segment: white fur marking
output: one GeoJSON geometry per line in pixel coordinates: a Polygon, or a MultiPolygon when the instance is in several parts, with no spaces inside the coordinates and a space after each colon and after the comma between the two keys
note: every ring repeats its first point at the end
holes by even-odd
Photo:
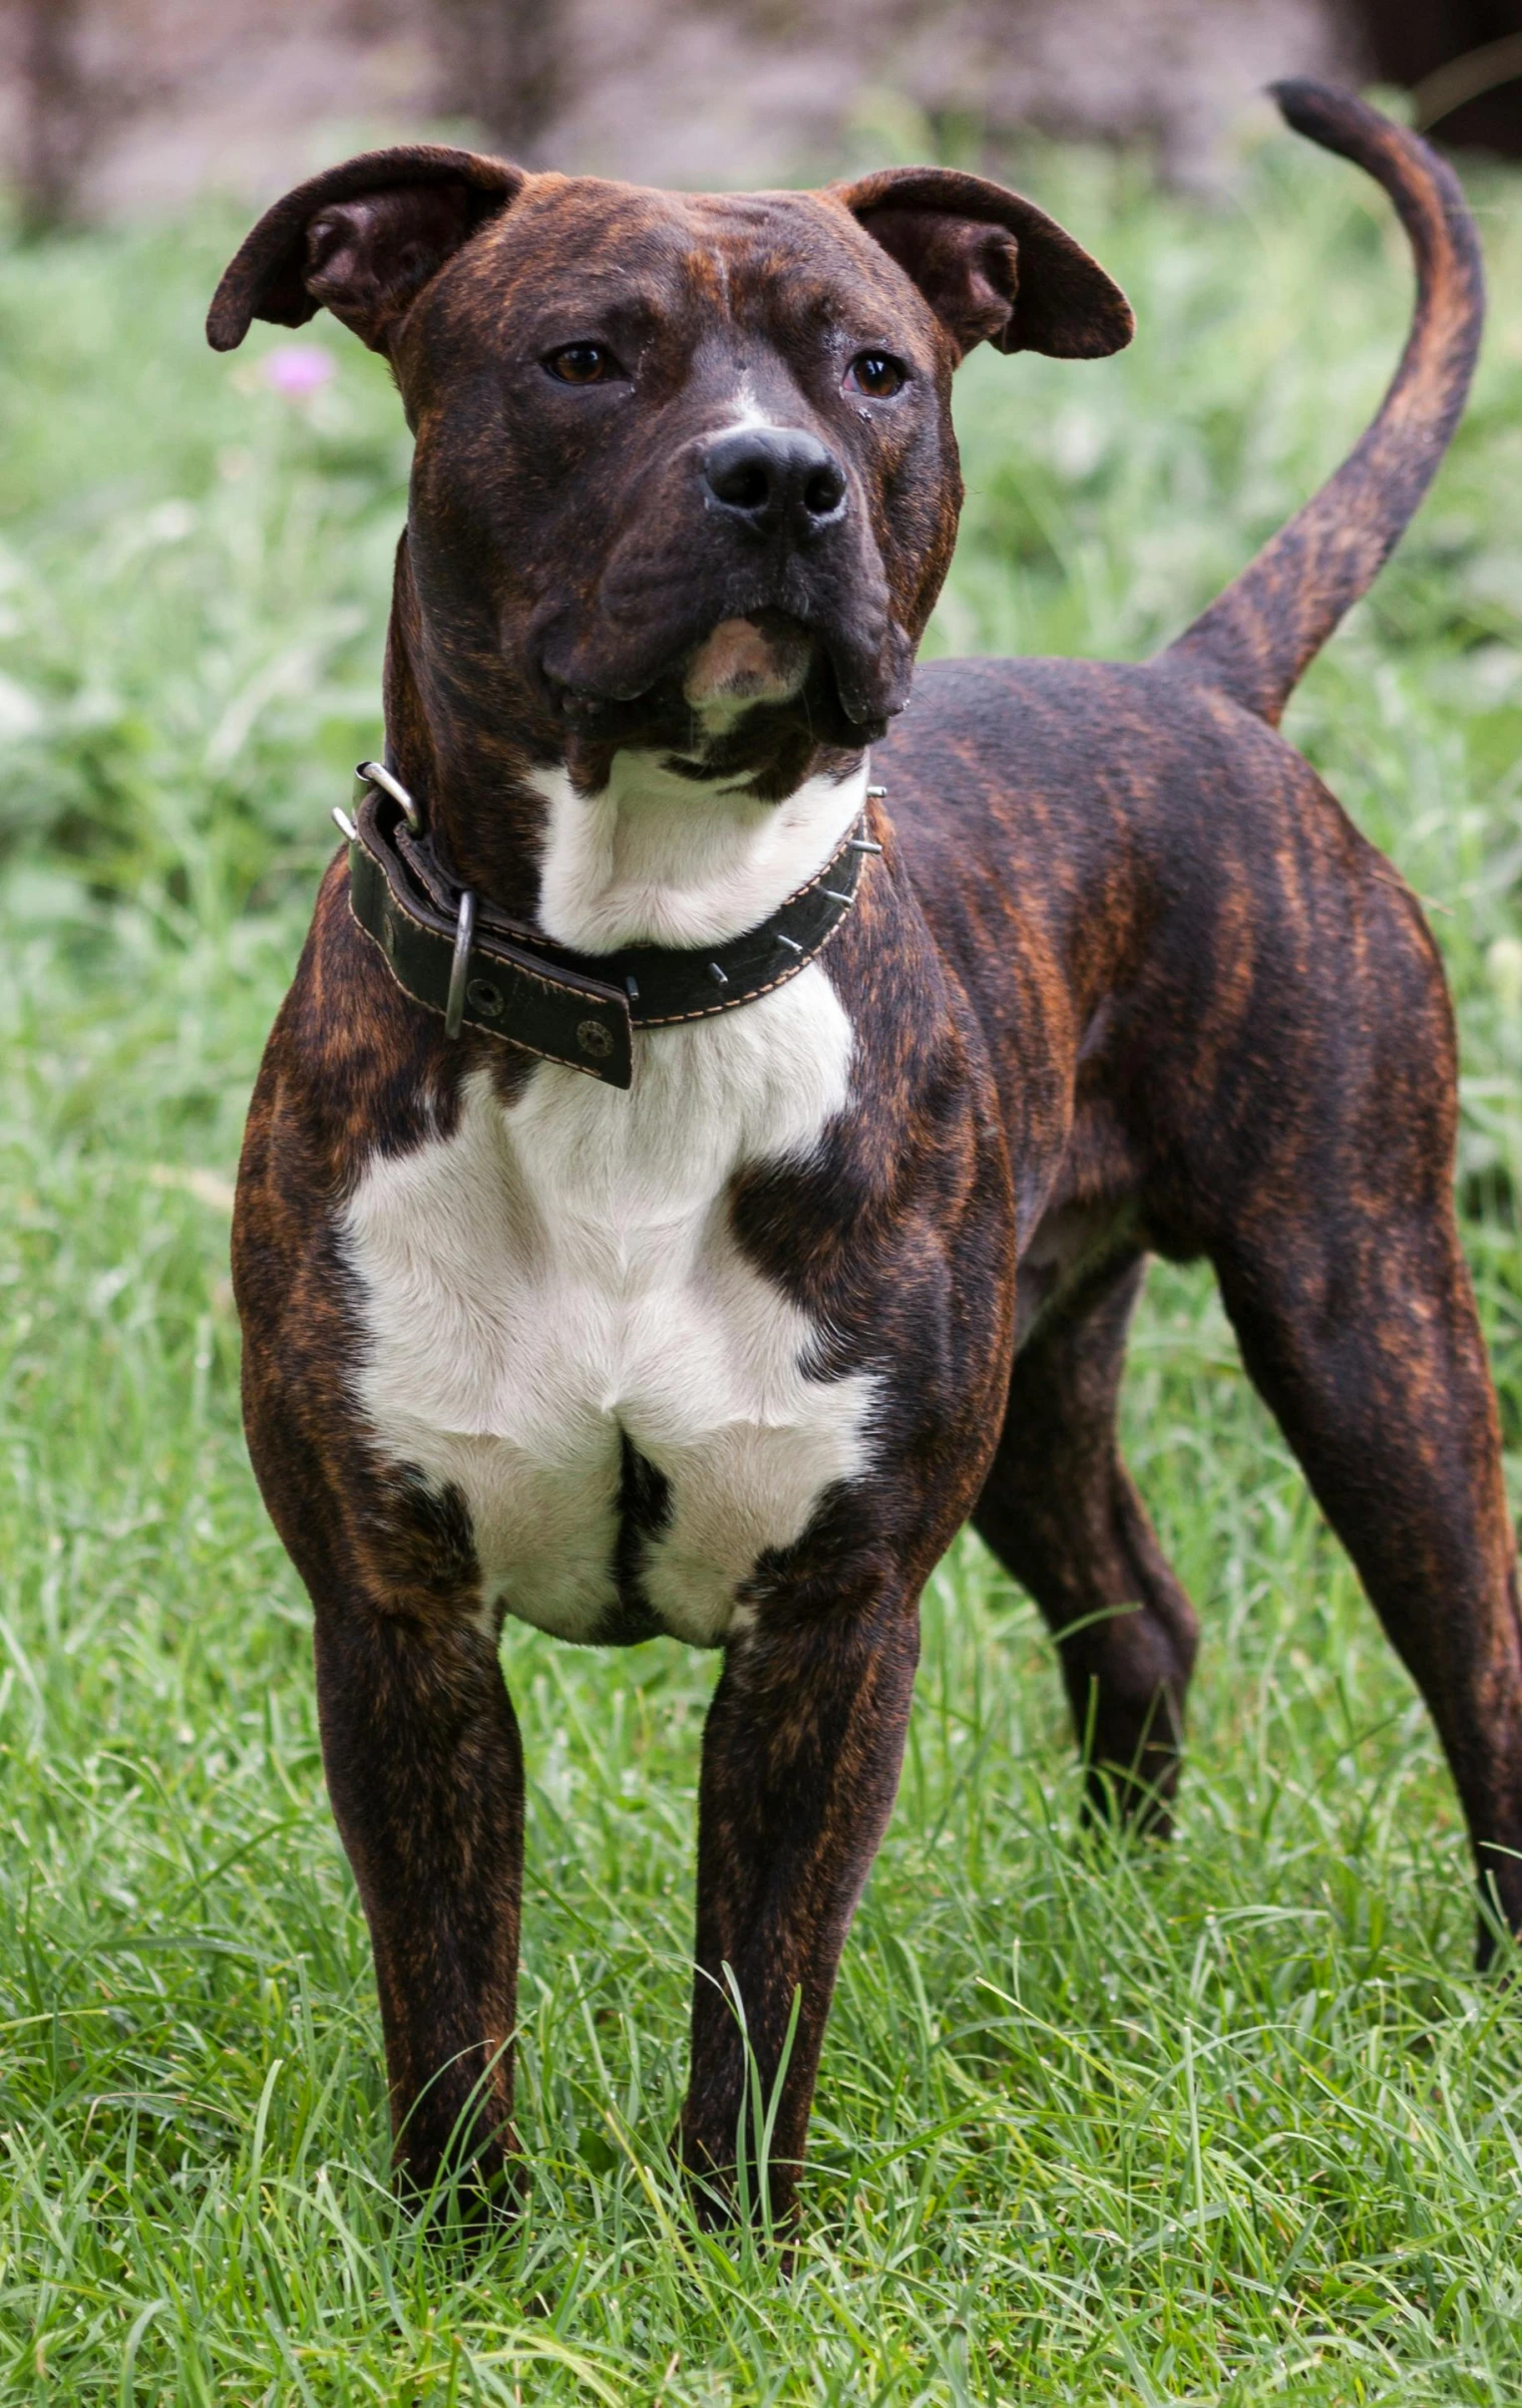
{"type": "Polygon", "coordinates": [[[771,995],[707,1023],[637,1035],[634,1089],[627,1095],[553,1064],[541,1065],[520,1101],[505,1111],[485,1073],[468,1082],[456,1131],[401,1158],[374,1157],[346,1212],[347,1251],[362,1286],[367,1339],[360,1398],[383,1454],[461,1492],[471,1515],[487,1610],[496,1604],[567,1639],[592,1639],[615,1600],[612,1572],[622,1434],[670,1482],[671,1521],[643,1553],[643,1589],[662,1627],[693,1644],[721,1644],[735,1615],[736,1591],[762,1550],[800,1538],[826,1488],[864,1469],[875,1379],[865,1372],[826,1382],[802,1369],[816,1333],[808,1318],[745,1260],[729,1231],[725,1190],[742,1164],[806,1157],[848,1096],[851,1023],[817,963],[771,995]]]}
{"type": "Polygon", "coordinates": [[[574,948],[595,951],[641,942],[688,946],[726,940],[756,925],[826,862],[865,808],[868,762],[839,784],[816,776],[783,802],[770,805],[694,783],[664,768],[659,755],[621,751],[614,756],[608,786],[592,797],[578,795],[564,769],[541,774],[535,782],[547,805],[540,914],[545,933],[574,948]]]}
{"type": "Polygon", "coordinates": [[[749,375],[742,375],[737,388],[734,409],[723,423],[722,432],[746,428],[770,428],[774,423],[772,417],[759,403],[749,375]]]}

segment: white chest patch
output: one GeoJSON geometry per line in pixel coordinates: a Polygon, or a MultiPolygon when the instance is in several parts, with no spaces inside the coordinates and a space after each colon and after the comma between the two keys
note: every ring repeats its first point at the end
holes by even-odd
{"type": "Polygon", "coordinates": [[[636,1034],[633,1089],[624,1094],[556,1064],[541,1064],[519,1101],[505,1110],[484,1073],[468,1081],[454,1134],[398,1159],[373,1158],[345,1211],[346,1249],[360,1288],[366,1340],[359,1399],[383,1454],[463,1496],[473,1524],[483,1600],[568,1639],[595,1639],[618,1604],[614,1565],[625,1442],[665,1477],[670,1507],[662,1528],[643,1542],[641,1593],[663,1629],[695,1644],[721,1644],[734,1621],[737,1590],[761,1553],[799,1539],[827,1488],[865,1469],[874,1379],[865,1373],[828,1381],[809,1374],[814,1325],[741,1254],[729,1227],[728,1185],[742,1167],[807,1158],[849,1094],[851,1023],[822,968],[814,964],[771,995],[703,1023],[636,1034]]]}

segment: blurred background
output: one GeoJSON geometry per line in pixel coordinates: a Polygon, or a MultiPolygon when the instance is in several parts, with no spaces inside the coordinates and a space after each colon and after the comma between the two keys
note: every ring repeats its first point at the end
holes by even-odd
{"type": "Polygon", "coordinates": [[[1172,181],[1210,184],[1222,177],[1232,127],[1258,87],[1275,75],[1308,73],[1414,88],[1417,122],[1441,125],[1444,139],[1515,153],[1522,145],[1522,0],[8,0],[0,61],[0,164],[34,224],[172,207],[209,186],[259,200],[333,154],[446,121],[527,162],[653,182],[736,184],[796,180],[922,121],[946,136],[994,144],[1017,129],[1146,146],[1172,181]]]}

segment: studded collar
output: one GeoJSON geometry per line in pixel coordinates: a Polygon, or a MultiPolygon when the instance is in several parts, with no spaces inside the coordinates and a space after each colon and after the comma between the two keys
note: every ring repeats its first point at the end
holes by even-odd
{"type": "Polygon", "coordinates": [[[632,1083],[633,1029],[677,1026],[740,1008],[792,979],[822,952],[855,902],[865,860],[880,851],[862,817],[823,867],[756,927],[724,943],[694,949],[640,946],[590,956],[557,944],[477,898],[443,870],[410,794],[382,765],[366,762],[356,773],[355,820],[333,813],[349,844],[349,900],[354,919],[379,948],[394,979],[413,999],[443,1016],[450,1038],[467,1027],[625,1089],[632,1083]]]}

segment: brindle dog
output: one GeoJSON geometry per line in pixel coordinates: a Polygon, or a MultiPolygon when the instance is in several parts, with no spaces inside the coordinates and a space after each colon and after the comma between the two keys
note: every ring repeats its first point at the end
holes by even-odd
{"type": "Polygon", "coordinates": [[[422,1006],[351,913],[349,858],[335,859],[256,1086],[239,1183],[234,1248],[249,1446],[266,1503],[312,1596],[324,1765],[373,1937],[401,2169],[419,2185],[458,2165],[489,2186],[509,2179],[524,1766],[497,1645],[505,1611],[592,1642],[667,1631],[727,1650],[703,1737],[691,2073],[679,2144],[711,2203],[734,2180],[746,2067],[730,1977],[768,2087],[798,2000],[769,2173],[776,2214],[790,2209],[840,1949],[896,1795],[925,1578],[968,1516],[1053,1626],[1098,1805],[1168,1826],[1197,1624],[1117,1452],[1115,1397],[1146,1254],[1212,1261],[1245,1358],[1437,1722],[1495,1912],[1522,1922],[1522,1648],[1492,1391],[1454,1219],[1455,1034],[1438,959],[1414,899],[1275,728],[1296,679],[1384,559],[1431,479],[1462,404],[1482,320],[1478,248],[1456,181],[1431,151],[1351,98],[1302,82],[1278,94],[1290,123],[1379,179],[1415,246],[1414,331],[1377,419],[1344,466],[1190,630],[1153,663],[961,660],[909,676],[951,552],[961,492],[949,405],[952,369],[973,344],[1095,358],[1129,340],[1130,310],[1104,272],[1031,203],[969,174],[913,169],[814,193],[679,197],[423,147],[362,157],[301,186],[265,215],[226,272],[208,321],[215,347],[327,307],[391,362],[417,446],[385,666],[388,765],[420,805],[435,872],[542,942],[617,968],[630,944],[690,952],[740,937],[855,841],[861,878],[826,950],[740,1008],[636,1032],[628,1092],[422,1006]]]}

